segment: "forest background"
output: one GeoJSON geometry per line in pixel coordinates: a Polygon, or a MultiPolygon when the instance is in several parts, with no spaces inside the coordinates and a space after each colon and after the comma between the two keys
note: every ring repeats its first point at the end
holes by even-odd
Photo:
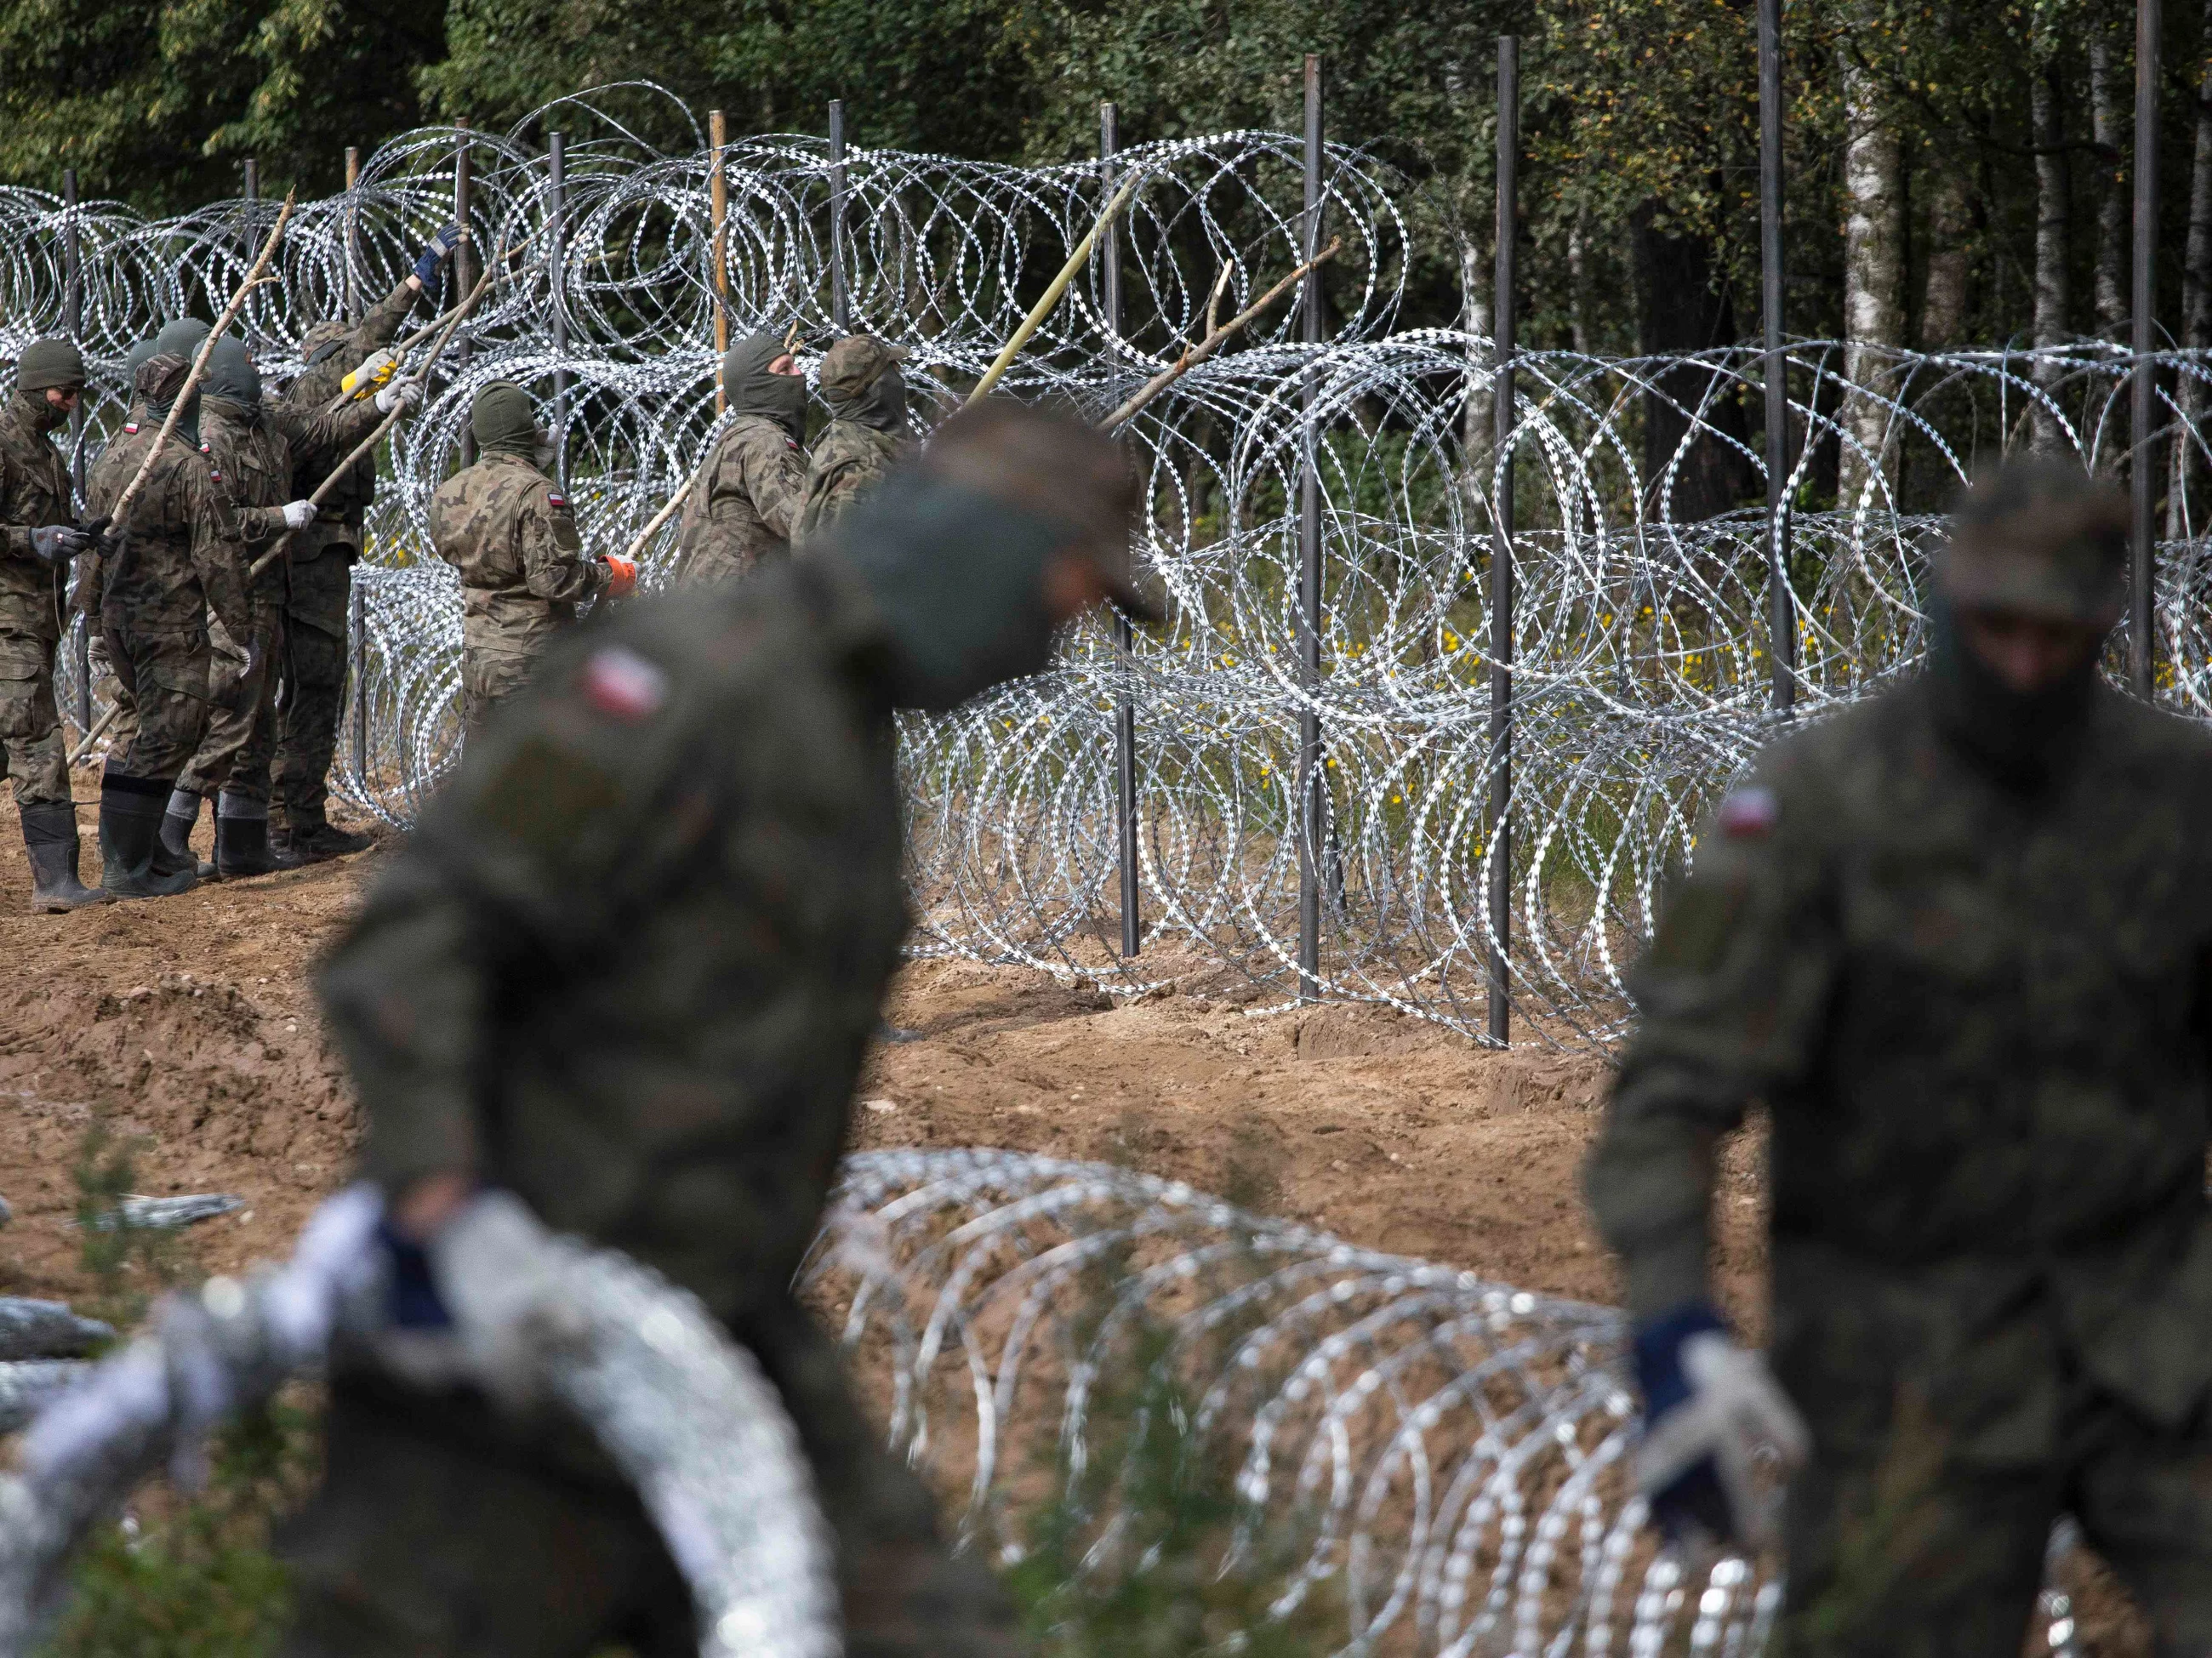
{"type": "MultiPolygon", "coordinates": [[[[1757,334],[1757,126],[1754,0],[0,0],[0,182],[53,189],[73,164],[84,191],[166,212],[237,194],[243,158],[257,158],[264,191],[337,190],[344,148],[455,116],[503,130],[568,92],[641,79],[728,113],[732,134],[823,131],[829,100],[842,97],[853,143],[1036,164],[1095,155],[1099,100],[1116,102],[1125,144],[1244,126],[1296,127],[1304,52],[1323,56],[1331,137],[1371,146],[1422,185],[1416,212],[1465,233],[1432,238],[1404,320],[1488,329],[1496,36],[1524,38],[1523,346],[1657,355],[1735,343],[1757,334]]],[[[1792,0],[1785,8],[1789,327],[1794,334],[1920,348],[2125,337],[2135,45],[2131,0],[1792,0]]],[[[2157,315],[2177,343],[2212,347],[2212,0],[2167,0],[2161,112],[2163,224],[2157,315]]],[[[686,150],[696,142],[665,101],[640,92],[612,100],[650,138],[686,150]]]]}

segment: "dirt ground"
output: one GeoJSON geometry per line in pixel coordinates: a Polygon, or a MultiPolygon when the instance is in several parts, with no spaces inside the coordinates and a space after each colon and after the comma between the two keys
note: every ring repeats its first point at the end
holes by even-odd
{"type": "MultiPolygon", "coordinates": [[[[908,966],[895,985],[889,1012],[915,1039],[878,1049],[863,1079],[854,1139],[859,1145],[989,1145],[1118,1162],[1322,1226],[1349,1241],[1452,1264],[1520,1287],[1597,1302],[1618,1298],[1618,1274],[1588,1224],[1577,1180],[1609,1074],[1597,1057],[1533,1048],[1499,1053],[1393,1011],[1333,1005],[1299,1011],[1249,1012],[1196,964],[1176,991],[1126,1004],[1021,969],[927,961],[908,966]]],[[[380,854],[151,901],[44,918],[27,914],[28,871],[12,805],[0,804],[0,1189],[15,1212],[0,1236],[0,1292],[84,1298],[94,1285],[81,1264],[74,1170],[94,1117],[138,1143],[137,1189],[148,1193],[232,1192],[246,1207],[184,1234],[183,1256],[202,1271],[231,1271],[283,1253],[309,1209],[346,1177],[355,1134],[350,1090],[318,1021],[308,976],[319,951],[345,920],[380,854]]],[[[1731,1310],[1757,1330],[1762,1212],[1756,1135],[1743,1136],[1724,1157],[1720,1283],[1731,1310]]],[[[2110,1658],[2142,1649],[2110,1591],[2100,1586],[2084,1607],[2093,1652],[2110,1658]]],[[[77,775],[88,878],[96,878],[96,776],[77,775]]]]}

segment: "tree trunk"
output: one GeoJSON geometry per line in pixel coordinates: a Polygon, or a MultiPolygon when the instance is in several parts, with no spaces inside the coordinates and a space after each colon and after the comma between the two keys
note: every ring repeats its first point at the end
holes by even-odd
{"type": "Polygon", "coordinates": [[[2114,90],[2114,65],[2111,28],[2093,21],[2089,57],[2093,137],[2096,149],[2094,175],[2097,181],[2098,231],[2095,280],[2096,329],[2102,337],[2117,341],[2126,335],[2130,308],[2127,279],[2130,203],[2123,183],[2121,119],[2114,90]]]}
{"type": "MultiPolygon", "coordinates": [[[[2182,343],[2194,351],[2212,349],[2212,0],[2206,0],[2204,15],[2205,63],[2200,64],[2195,96],[2195,132],[2183,286],[2182,343]]],[[[2212,402],[2203,382],[2192,374],[2179,377],[2179,391],[2185,422],[2176,435],[2176,455],[2168,495],[2167,539],[2176,539],[2201,531],[2204,515],[2185,511],[2195,489],[2207,474],[2193,434],[2212,402]]]]}
{"type": "Polygon", "coordinates": [[[1893,118],[1881,105],[1873,76],[1847,58],[1843,73],[1847,131],[1844,176],[1849,204],[1844,240],[1844,374],[1850,386],[1842,413],[1844,440],[1840,466],[1838,507],[1854,507],[1887,460],[1893,442],[1891,410],[1882,394],[1894,381],[1893,352],[1904,340],[1905,237],[1902,161],[1893,118]]]}
{"type": "MultiPolygon", "coordinates": [[[[1645,393],[1643,451],[1647,510],[1652,517],[1684,524],[1710,518],[1764,497],[1758,475],[1736,444],[1750,447],[1750,427],[1741,399],[1733,389],[1717,386],[1715,371],[1686,362],[1655,374],[1645,393]]],[[[1638,306],[1639,355],[1648,357],[1680,355],[1737,343],[1736,322],[1728,295],[1717,282],[1710,244],[1701,239],[1674,235],[1656,228],[1656,204],[1648,203],[1631,214],[1638,306]]]]}
{"type": "MultiPolygon", "coordinates": [[[[2055,61],[2039,53],[2031,72],[2031,125],[2036,153],[2037,208],[2033,320],[2033,344],[2039,349],[2062,344],[2069,336],[2068,316],[2070,306],[2067,263],[2069,207],[2063,117],[2055,61]]],[[[2035,447],[2047,451],[2063,442],[2059,422],[2040,402],[2034,405],[2030,426],[2035,447]]],[[[2037,383],[2049,388],[2063,378],[2063,365],[2039,362],[2034,374],[2037,383]]]]}
{"type": "Polygon", "coordinates": [[[1929,252],[1919,332],[1922,347],[1930,350],[1958,346],[1966,340],[1972,313],[1972,241],[1973,228],[1964,176],[1952,167],[1938,165],[1929,179],[1929,252]]]}
{"type": "Polygon", "coordinates": [[[1590,297],[1588,264],[1589,210],[1586,204],[1578,204],[1568,232],[1567,252],[1570,286],[1571,346],[1576,353],[1588,355],[1591,349],[1589,325],[1590,297]]]}
{"type": "Polygon", "coordinates": [[[1492,313],[1490,303],[1491,261],[1471,238],[1462,245],[1460,273],[1462,290],[1463,331],[1484,342],[1479,349],[1469,352],[1468,384],[1463,417],[1462,448],[1467,459],[1469,501],[1486,495],[1495,437],[1492,373],[1495,359],[1495,343],[1492,337],[1492,313]]]}

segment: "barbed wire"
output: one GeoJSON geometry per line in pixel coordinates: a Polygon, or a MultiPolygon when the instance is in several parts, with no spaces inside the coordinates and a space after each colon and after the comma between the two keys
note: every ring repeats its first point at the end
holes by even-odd
{"type": "MultiPolygon", "coordinates": [[[[1528,1029],[1551,1041],[1608,1042],[1630,1010],[1621,970],[1648,935],[1663,872],[1691,857],[1698,817],[1770,732],[1771,580],[1759,426],[1766,364],[1749,349],[1638,360],[1525,350],[1512,441],[1492,444],[1489,340],[1400,322],[1413,246],[1413,185],[1360,148],[1332,145],[1323,168],[1330,338],[1311,346],[1291,303],[1176,383],[1127,428],[1151,503],[1140,550],[1174,609],[1124,657],[1103,624],[1076,629],[1054,670],[942,717],[902,723],[918,951],[1014,961],[1137,994],[1200,962],[1286,997],[1297,981],[1299,717],[1317,714],[1323,742],[1322,989],[1479,1030],[1488,976],[1491,505],[1508,466],[1516,483],[1510,983],[1528,1029]],[[1118,956],[1115,708],[1134,704],[1144,952],[1118,956]],[[1310,456],[1321,484],[1320,674],[1300,673],[1298,479],[1310,456]]],[[[908,347],[912,417],[925,430],[957,403],[1093,222],[1109,191],[1096,163],[1030,169],[882,150],[832,159],[814,138],[749,137],[720,154],[730,207],[718,239],[710,208],[711,154],[655,151],[585,96],[543,111],[505,136],[429,127],[386,144],[348,194],[298,206],[273,284],[246,317],[266,372],[282,379],[307,326],[386,293],[453,208],[456,145],[471,144],[474,246],[514,256],[416,417],[398,428],[370,523],[355,641],[365,670],[336,785],[391,823],[409,822],[459,752],[459,592],[428,544],[428,499],[458,462],[473,392],[507,377],[537,398],[590,552],[619,552],[689,476],[717,434],[712,373],[718,260],[732,332],[797,331],[810,375],[845,290],[852,323],[908,347]],[[569,128],[562,181],[524,133],[569,128]]],[[[1804,341],[1785,354],[1796,467],[1787,483],[1799,714],[1810,718],[1887,683],[1921,656],[1928,533],[1955,483],[1996,454],[2033,445],[2109,470],[2125,463],[2127,354],[2106,343],[1920,354],[1804,341]]],[[[1308,245],[1295,138],[1247,131],[1131,149],[1113,165],[1142,178],[1121,233],[1127,326],[1110,325],[1099,252],[1008,375],[1007,391],[1102,415],[1201,332],[1218,277],[1233,312],[1296,267],[1308,245]]],[[[77,324],[94,374],[84,447],[95,451],[122,413],[121,357],[161,320],[228,294],[273,206],[227,202],[167,221],[0,189],[0,355],[77,324]]],[[[2204,565],[2206,359],[2178,350],[2158,358],[2170,507],[2155,596],[2160,697],[2191,714],[2212,713],[2204,565]]],[[[647,586],[669,579],[673,528],[646,549],[647,586]]],[[[71,660],[61,701],[80,708],[71,660]]]]}

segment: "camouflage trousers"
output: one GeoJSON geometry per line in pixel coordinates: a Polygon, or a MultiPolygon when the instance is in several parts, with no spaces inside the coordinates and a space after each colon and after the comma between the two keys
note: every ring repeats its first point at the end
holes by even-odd
{"type": "MultiPolygon", "coordinates": [[[[527,1432],[509,1425],[475,1394],[424,1394],[380,1373],[345,1370],[332,1382],[324,1486],[282,1540],[295,1585],[295,1622],[283,1658],[580,1658],[618,1644],[641,1658],[690,1658],[700,1650],[689,1590],[636,1498],[573,1423],[527,1432]]],[[[938,1536],[933,1501],[913,1473],[888,1455],[848,1393],[836,1350],[788,1303],[760,1321],[747,1343],[790,1406],[838,1539],[848,1658],[1012,1658],[1022,1650],[1010,1604],[987,1570],[949,1555],[938,1536]]]]}
{"type": "Polygon", "coordinates": [[[462,670],[464,726],[468,732],[477,730],[500,703],[518,691],[527,681],[536,661],[536,654],[485,649],[471,642],[464,646],[462,670]]]}
{"type": "Polygon", "coordinates": [[[2153,1625],[2158,1658],[2197,1658],[2212,1650],[2212,1425],[2169,1433],[2084,1386],[2067,1405],[2057,1455],[2045,1464],[1962,1466],[1901,1431],[1886,1455],[1848,1455],[1825,1442],[1790,1490],[1787,1540],[1789,1582],[1780,1650],[1784,1658],[2018,1658],[2036,1602],[2052,1521],[2070,1513],[2153,1625]]]}
{"type": "Polygon", "coordinates": [[[207,725],[198,747],[174,786],[207,799],[222,790],[264,804],[270,799],[270,760],[276,747],[276,697],[285,635],[280,595],[256,595],[253,639],[259,648],[248,683],[240,684],[242,665],[230,651],[210,653],[210,689],[237,703],[227,708],[211,700],[207,725]]]}
{"type": "Polygon", "coordinates": [[[118,713],[112,732],[107,771],[136,778],[173,782],[190,762],[204,735],[209,714],[210,643],[204,629],[142,629],[125,624],[108,624],[104,631],[110,662],[118,686],[118,713]]]}
{"type": "Polygon", "coordinates": [[[54,643],[34,634],[0,632],[0,746],[4,746],[5,765],[18,806],[68,801],[71,798],[67,761],[67,745],[53,692],[54,643]]]}
{"type": "Polygon", "coordinates": [[[310,829],[326,821],[328,780],[345,708],[349,665],[347,648],[352,562],[343,544],[335,544],[315,558],[293,565],[286,613],[286,641],[282,668],[283,692],[277,716],[273,793],[278,816],[290,828],[310,829]]]}

